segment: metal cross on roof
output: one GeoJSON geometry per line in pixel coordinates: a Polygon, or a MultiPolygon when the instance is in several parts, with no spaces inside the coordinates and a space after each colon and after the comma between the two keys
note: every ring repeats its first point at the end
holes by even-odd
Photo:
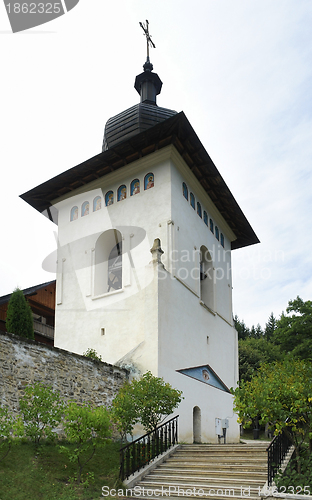
{"type": "Polygon", "coordinates": [[[153,48],[156,48],[155,44],[153,42],[149,33],[149,23],[147,19],[146,21],[146,25],[145,25],[142,23],[141,22],[139,23],[143,30],[146,37],[147,43],[147,61],[149,61],[149,48],[150,44],[153,48]]]}

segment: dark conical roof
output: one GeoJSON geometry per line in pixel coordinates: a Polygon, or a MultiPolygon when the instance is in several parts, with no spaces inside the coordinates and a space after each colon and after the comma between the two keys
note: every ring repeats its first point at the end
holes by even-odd
{"type": "Polygon", "coordinates": [[[176,111],[158,107],[156,103],[156,96],[161,92],[162,83],[158,75],[152,72],[153,66],[148,59],[143,67],[145,71],[137,76],[134,87],[141,96],[141,102],[122,112],[108,120],[105,126],[102,151],[105,151],[128,139],[133,136],[138,134],[171,117],[176,114],[176,111]]]}

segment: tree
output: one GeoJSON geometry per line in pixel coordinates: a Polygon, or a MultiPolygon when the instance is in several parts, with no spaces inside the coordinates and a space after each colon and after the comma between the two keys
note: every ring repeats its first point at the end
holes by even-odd
{"type": "Polygon", "coordinates": [[[74,448],[60,446],[60,452],[67,454],[70,461],[76,463],[77,467],[77,483],[80,484],[83,470],[87,464],[93,457],[97,448],[105,445],[108,441],[111,435],[111,426],[108,411],[104,406],[94,407],[89,404],[82,406],[78,406],[76,402],[70,402],[65,409],[64,424],[64,429],[66,437],[69,442],[74,444],[74,448]]]}
{"type": "Polygon", "coordinates": [[[265,326],[264,337],[269,341],[271,340],[273,336],[277,326],[277,321],[272,312],[269,317],[268,321],[265,326]]]}
{"type": "Polygon", "coordinates": [[[138,379],[134,379],[131,383],[126,382],[114,399],[112,405],[112,409],[113,417],[123,435],[127,433],[132,434],[132,429],[136,423],[141,422],[146,432],[153,431],[162,420],[172,413],[182,400],[182,391],[173,388],[161,378],[155,377],[148,371],[138,379]]]}
{"type": "Polygon", "coordinates": [[[253,324],[249,332],[249,337],[252,338],[259,339],[263,337],[263,332],[261,327],[259,323],[258,323],[256,327],[253,324]]]}
{"type": "Polygon", "coordinates": [[[135,397],[132,385],[127,381],[125,382],[114,399],[112,403],[111,411],[112,421],[116,424],[122,440],[126,440],[127,433],[132,436],[133,426],[138,422],[139,418],[136,412],[136,408],[135,397]]]}
{"type": "Polygon", "coordinates": [[[263,363],[270,363],[281,359],[282,357],[279,346],[267,341],[263,338],[248,338],[243,340],[238,340],[239,354],[239,376],[240,380],[250,380],[263,363]]]}
{"type": "Polygon", "coordinates": [[[287,315],[283,313],[281,317],[277,322],[277,327],[273,335],[272,341],[276,344],[280,346],[282,352],[288,353],[295,358],[312,360],[312,301],[308,301],[304,302],[299,296],[294,300],[289,302],[286,311],[287,315]]]}
{"type": "Polygon", "coordinates": [[[6,330],[10,333],[16,334],[23,337],[34,339],[33,318],[31,309],[21,290],[17,287],[12,294],[8,305],[6,323],[6,330]]]}
{"type": "Polygon", "coordinates": [[[182,399],[182,391],[172,388],[170,384],[165,382],[162,378],[155,377],[148,371],[138,380],[133,380],[133,388],[136,405],[140,420],[147,433],[155,429],[166,417],[172,413],[174,409],[178,406],[182,399]]]}
{"type": "Polygon", "coordinates": [[[35,444],[39,444],[40,439],[44,436],[51,439],[55,436],[53,429],[57,426],[61,419],[64,408],[64,405],[60,398],[59,393],[53,392],[52,388],[41,383],[36,383],[33,385],[29,385],[25,387],[25,392],[24,396],[20,398],[20,409],[23,415],[25,426],[25,433],[33,440],[35,444]]]}
{"type": "Polygon", "coordinates": [[[234,326],[238,333],[238,339],[245,339],[250,336],[250,332],[249,328],[245,325],[244,320],[240,321],[237,315],[235,315],[234,320],[234,326]]]}
{"type": "Polygon", "coordinates": [[[275,429],[276,435],[284,431],[295,448],[298,470],[300,475],[300,449],[304,441],[308,436],[310,454],[312,450],[312,396],[311,392],[312,380],[312,363],[301,360],[286,359],[282,362],[262,365],[250,381],[242,381],[237,389],[233,390],[234,398],[234,409],[238,413],[240,422],[248,425],[260,414],[260,424],[268,424],[275,429]]]}

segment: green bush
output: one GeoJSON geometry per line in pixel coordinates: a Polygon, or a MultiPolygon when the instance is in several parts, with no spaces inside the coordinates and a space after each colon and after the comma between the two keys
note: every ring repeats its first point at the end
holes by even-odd
{"type": "Polygon", "coordinates": [[[307,494],[311,495],[312,493],[311,476],[312,478],[312,455],[306,450],[301,450],[300,456],[298,460],[300,461],[299,468],[296,459],[292,459],[288,465],[284,473],[279,472],[274,479],[276,485],[279,491],[285,488],[286,489],[285,493],[298,493],[307,494]],[[310,491],[303,489],[309,485],[310,491]],[[301,472],[299,474],[297,471],[298,468],[301,472]],[[296,489],[293,491],[294,487],[296,489]]]}
{"type": "MultiPolygon", "coordinates": [[[[104,406],[94,407],[89,404],[83,406],[79,406],[74,402],[70,402],[66,408],[63,423],[67,441],[75,445],[74,450],[64,446],[60,446],[60,452],[67,454],[70,461],[76,464],[77,471],[74,479],[80,484],[82,477],[83,470],[93,457],[98,447],[105,446],[109,440],[111,433],[111,427],[109,415],[107,410],[104,406]]],[[[89,480],[86,476],[83,484],[88,485],[89,480]]]]}
{"type": "Polygon", "coordinates": [[[151,372],[149,370],[138,379],[133,379],[131,383],[126,382],[113,400],[112,407],[112,417],[123,437],[128,433],[131,434],[133,427],[137,422],[141,422],[146,432],[153,431],[179,404],[183,398],[182,391],[173,388],[170,384],[165,382],[163,378],[153,376],[151,372]]]}
{"type": "Polygon", "coordinates": [[[59,392],[54,392],[50,386],[46,386],[41,383],[36,383],[33,385],[29,385],[25,387],[25,395],[20,398],[20,409],[23,415],[25,426],[25,434],[33,440],[37,445],[43,436],[52,440],[55,436],[55,433],[53,429],[58,425],[61,420],[64,409],[64,403],[61,401],[59,392]]]}
{"type": "Polygon", "coordinates": [[[99,355],[95,349],[89,348],[83,354],[84,356],[97,361],[102,361],[102,359],[101,355],[99,355]]]}
{"type": "Polygon", "coordinates": [[[13,443],[17,443],[19,439],[23,436],[24,432],[24,428],[21,420],[19,417],[15,418],[9,413],[8,409],[4,407],[0,407],[0,462],[5,459],[11,449],[13,443]]]}

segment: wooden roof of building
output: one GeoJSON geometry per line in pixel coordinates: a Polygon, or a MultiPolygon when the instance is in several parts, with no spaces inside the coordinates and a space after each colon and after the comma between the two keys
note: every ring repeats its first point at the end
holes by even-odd
{"type": "Polygon", "coordinates": [[[184,113],[180,112],[160,123],[130,138],[74,167],[21,195],[20,197],[40,212],[45,212],[52,221],[57,222],[56,216],[53,212],[52,201],[112,172],[171,144],[175,147],[190,169],[207,193],[236,236],[236,240],[232,242],[232,249],[239,248],[258,243],[259,240],[219,172],[195,132],[184,113]]]}

